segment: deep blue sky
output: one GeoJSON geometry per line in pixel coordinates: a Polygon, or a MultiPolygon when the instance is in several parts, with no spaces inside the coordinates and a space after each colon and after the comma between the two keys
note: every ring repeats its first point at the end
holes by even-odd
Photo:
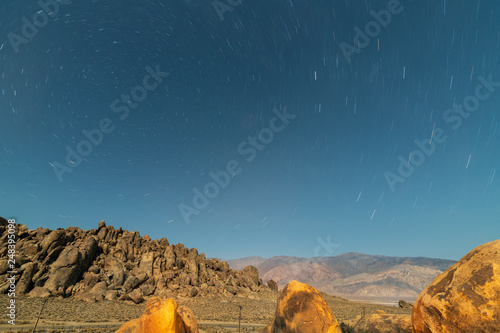
{"type": "MultiPolygon", "coordinates": [[[[424,256],[458,259],[477,245],[497,239],[500,232],[500,128],[500,86],[490,85],[491,92],[467,119],[446,110],[473,99],[480,76],[500,82],[500,4],[497,0],[443,1],[401,1],[402,13],[392,15],[390,23],[373,34],[369,44],[352,55],[350,63],[342,53],[341,43],[353,44],[355,30],[374,20],[369,12],[387,9],[388,1],[247,1],[224,13],[222,22],[210,1],[115,1],[103,0],[58,2],[58,9],[36,32],[15,50],[8,36],[22,36],[23,16],[29,20],[43,8],[32,0],[8,0],[0,2],[0,216],[16,219],[30,228],[79,226],[83,229],[95,228],[101,219],[107,224],[194,247],[209,256],[228,259],[256,255],[267,257],[278,255],[311,256],[355,252],[400,256],[424,256]],[[230,160],[238,161],[241,170],[187,225],[178,207],[181,203],[192,206],[193,188],[201,190],[212,181],[208,173],[224,169],[230,160]],[[67,145],[73,149],[86,138],[81,131],[98,128],[102,119],[109,119],[113,128],[82,162],[59,180],[52,166],[65,163],[67,145]],[[403,183],[397,183],[393,192],[385,179],[386,172],[398,173],[399,156],[410,161],[417,144],[440,133],[447,137],[403,183]],[[142,83],[148,67],[171,73],[125,117],[111,110],[113,101],[142,83]],[[250,153],[240,155],[238,147],[271,125],[274,108],[284,111],[296,116],[279,131],[249,163],[250,153]],[[328,240],[336,245],[329,252],[320,246],[328,240]],[[452,126],[462,118],[459,129],[452,126]]],[[[483,96],[489,90],[479,87],[483,96]]]]}

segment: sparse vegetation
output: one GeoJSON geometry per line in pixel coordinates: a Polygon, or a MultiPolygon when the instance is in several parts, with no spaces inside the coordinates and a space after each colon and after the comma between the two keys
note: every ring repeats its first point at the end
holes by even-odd
{"type": "Polygon", "coordinates": [[[340,322],[340,328],[341,326],[342,333],[355,333],[354,328],[349,325],[344,323],[343,321],[341,324],[340,322]]]}

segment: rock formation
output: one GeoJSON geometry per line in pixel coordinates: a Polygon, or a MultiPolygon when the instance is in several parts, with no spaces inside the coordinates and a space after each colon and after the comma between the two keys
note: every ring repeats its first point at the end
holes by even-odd
{"type": "Polygon", "coordinates": [[[267,281],[267,284],[270,289],[277,292],[278,290],[278,286],[276,282],[273,280],[271,279],[267,281]]]}
{"type": "Polygon", "coordinates": [[[398,302],[398,306],[399,308],[408,309],[412,309],[413,306],[414,305],[403,300],[399,300],[398,302]]]}
{"type": "Polygon", "coordinates": [[[273,322],[263,330],[263,333],[342,333],[336,318],[320,293],[314,288],[297,281],[292,281],[280,292],[273,322]]]}
{"type": "MultiPolygon", "coordinates": [[[[199,254],[196,248],[185,248],[183,244],[170,245],[166,238],[152,240],[148,235],[142,237],[136,232],[113,228],[101,221],[97,229],[85,230],[75,227],[53,230],[39,228],[31,231],[21,224],[16,224],[16,268],[18,281],[16,287],[16,293],[35,297],[58,296],[74,296],[90,302],[106,299],[111,300],[125,300],[140,303],[154,295],[166,296],[175,295],[192,297],[216,294],[235,295],[241,292],[259,292],[264,286],[255,267],[249,266],[240,271],[229,269],[228,263],[213,259],[207,259],[203,253],[199,254]]],[[[0,293],[6,293],[10,284],[7,280],[8,260],[6,221],[0,220],[0,293]]]]}
{"type": "Polygon", "coordinates": [[[375,313],[371,314],[365,316],[358,320],[353,329],[354,332],[359,333],[369,332],[372,333],[390,333],[394,332],[405,333],[412,333],[411,315],[406,315],[388,314],[381,310],[379,310],[375,313]]]}
{"type": "Polygon", "coordinates": [[[413,307],[412,316],[412,321],[414,332],[419,333],[437,332],[444,333],[467,332],[500,332],[500,239],[477,247],[465,256],[456,264],[440,275],[422,291],[413,307]]]}
{"type": "Polygon", "coordinates": [[[162,299],[158,297],[153,297],[147,302],[145,310],[143,314],[140,318],[132,320],[124,324],[116,333],[150,333],[154,332],[171,333],[197,333],[199,332],[197,323],[193,312],[188,308],[184,306],[178,307],[177,303],[171,299],[162,299]]]}

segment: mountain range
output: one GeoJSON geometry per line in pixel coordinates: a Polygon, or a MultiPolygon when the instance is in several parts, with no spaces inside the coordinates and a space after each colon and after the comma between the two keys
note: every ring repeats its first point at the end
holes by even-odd
{"type": "Polygon", "coordinates": [[[357,253],[346,253],[339,256],[306,258],[287,256],[278,256],[267,259],[260,257],[248,257],[227,261],[232,269],[239,270],[250,265],[255,266],[259,271],[259,275],[264,281],[273,279],[281,288],[291,281],[296,280],[310,285],[325,293],[342,296],[363,297],[414,298],[438,275],[457,262],[452,260],[418,257],[395,257],[357,253]]]}

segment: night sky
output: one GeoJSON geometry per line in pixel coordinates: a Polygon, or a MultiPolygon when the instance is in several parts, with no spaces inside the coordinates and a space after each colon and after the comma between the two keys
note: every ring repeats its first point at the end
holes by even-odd
{"type": "Polygon", "coordinates": [[[101,219],[107,224],[194,247],[209,257],[229,258],[283,255],[310,257],[354,252],[400,256],[422,256],[458,259],[478,245],[499,238],[500,230],[500,72],[500,3],[496,0],[349,1],[299,0],[206,1],[196,0],[93,1],[7,0],[0,2],[0,215],[26,225],[31,229],[77,226],[83,229],[96,228],[101,219]]]}

